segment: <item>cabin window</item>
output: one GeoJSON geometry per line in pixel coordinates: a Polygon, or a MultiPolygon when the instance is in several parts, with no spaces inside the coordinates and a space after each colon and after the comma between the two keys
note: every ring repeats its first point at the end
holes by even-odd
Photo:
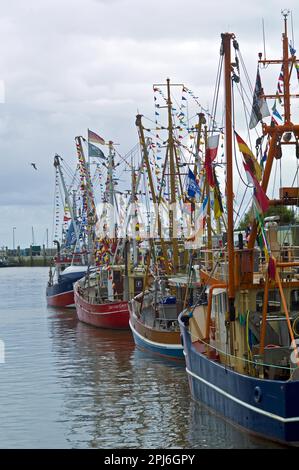
{"type": "Polygon", "coordinates": [[[227,297],[226,293],[222,293],[220,296],[220,300],[219,305],[220,312],[221,314],[225,314],[227,310],[227,297]]]}
{"type": "Polygon", "coordinates": [[[299,311],[299,290],[293,290],[291,291],[290,304],[290,311],[299,311]]]}
{"type": "MultiPolygon", "coordinates": [[[[278,291],[270,290],[268,294],[268,313],[275,312],[279,312],[281,309],[281,302],[280,295],[278,291]]],[[[259,291],[256,296],[256,311],[258,312],[262,312],[263,306],[264,295],[264,291],[259,291]]]]}
{"type": "Polygon", "coordinates": [[[214,314],[219,314],[221,315],[226,312],[226,294],[224,293],[220,293],[222,294],[217,294],[213,299],[213,311],[216,313],[214,314]]]}

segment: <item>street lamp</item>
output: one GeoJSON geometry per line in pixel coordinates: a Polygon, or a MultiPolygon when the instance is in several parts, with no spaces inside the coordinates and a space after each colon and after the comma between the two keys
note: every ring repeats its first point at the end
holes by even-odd
{"type": "Polygon", "coordinates": [[[15,233],[16,227],[13,227],[13,250],[15,250],[15,233]]]}

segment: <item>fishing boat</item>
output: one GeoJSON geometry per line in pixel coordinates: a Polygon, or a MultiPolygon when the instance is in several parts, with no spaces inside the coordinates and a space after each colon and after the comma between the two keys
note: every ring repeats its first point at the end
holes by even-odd
{"type": "MultiPolygon", "coordinates": [[[[138,265],[131,266],[130,260],[131,256],[130,243],[124,229],[124,237],[118,236],[116,225],[112,228],[111,220],[118,221],[114,209],[118,207],[116,197],[114,167],[115,149],[111,140],[108,144],[109,150],[108,160],[106,165],[107,171],[106,189],[103,196],[104,198],[102,211],[98,218],[97,223],[90,224],[93,231],[91,243],[93,256],[89,264],[89,268],[85,276],[75,284],[75,301],[77,317],[81,321],[100,328],[123,329],[129,329],[129,316],[128,303],[129,299],[138,294],[143,287],[144,270],[138,265]],[[96,231],[97,226],[100,231],[100,236],[96,231]]],[[[87,200],[89,205],[89,212],[94,213],[93,191],[89,191],[87,200]]],[[[84,155],[80,140],[77,140],[77,148],[80,155],[79,161],[84,161],[84,155]]],[[[125,228],[129,221],[129,216],[124,223],[125,228]]],[[[124,212],[129,213],[128,209],[124,212]]]]}
{"type": "Polygon", "coordinates": [[[125,276],[125,266],[115,266],[103,267],[94,271],[89,273],[75,284],[75,302],[78,319],[83,322],[100,328],[121,329],[129,329],[129,323],[128,294],[125,292],[127,279],[130,279],[128,285],[133,291],[132,296],[137,295],[142,287],[143,279],[143,271],[138,272],[134,271],[134,275],[130,276],[125,276]],[[134,283],[134,287],[130,286],[134,283]]]}
{"type": "MultiPolygon", "coordinates": [[[[54,158],[54,164],[56,175],[56,182],[57,194],[59,191],[59,186],[63,191],[64,219],[63,226],[67,226],[64,231],[64,236],[61,244],[58,240],[54,240],[54,243],[57,247],[57,253],[49,270],[49,277],[46,289],[46,293],[47,305],[53,307],[74,307],[74,297],[73,284],[85,275],[87,268],[86,250],[82,252],[83,247],[80,247],[80,223],[76,208],[76,191],[67,188],[61,163],[62,159],[57,153],[54,158]],[[72,201],[70,196],[71,192],[73,197],[72,201]]],[[[58,193],[55,199],[57,218],[59,213],[58,203],[59,199],[58,193]]]]}
{"type": "MultiPolygon", "coordinates": [[[[195,177],[198,167],[198,158],[200,151],[200,145],[204,124],[203,113],[197,114],[198,120],[196,125],[187,124],[184,119],[187,100],[186,95],[188,89],[182,84],[172,84],[168,78],[165,84],[154,84],[153,88],[156,95],[160,95],[161,105],[155,95],[156,116],[163,106],[167,111],[167,126],[161,126],[156,118],[156,126],[154,130],[157,141],[155,145],[147,145],[151,138],[145,136],[145,132],[151,132],[143,123],[141,115],[137,115],[136,120],[150,194],[150,198],[156,211],[156,217],[157,233],[153,233],[147,243],[147,267],[142,292],[132,299],[130,303],[130,325],[136,346],[142,350],[169,359],[183,360],[183,348],[181,342],[178,315],[189,302],[188,296],[194,285],[191,281],[191,266],[187,259],[192,259],[191,252],[186,251],[184,231],[179,232],[177,222],[183,213],[182,208],[186,195],[184,189],[182,168],[188,166],[191,174],[194,179],[193,183],[196,187],[195,177]],[[154,159],[150,159],[149,151],[160,147],[159,139],[166,148],[165,156],[161,169],[162,178],[157,178],[155,183],[154,175],[160,172],[157,161],[162,159],[157,152],[153,152],[154,159]],[[179,91],[181,105],[179,110],[173,107],[172,86],[179,91]],[[163,139],[156,133],[161,130],[167,130],[167,138],[163,139]],[[192,142],[191,149],[184,144],[184,137],[192,142]],[[168,207],[164,221],[161,208],[168,207]],[[162,92],[162,87],[166,87],[166,95],[162,92]],[[190,166],[194,167],[194,173],[190,170],[190,166]],[[177,116],[180,123],[174,122],[177,116]]],[[[190,206],[193,201],[195,193],[191,192],[192,199],[190,206]]]]}
{"type": "Polygon", "coordinates": [[[299,69],[294,48],[288,37],[287,22],[288,12],[284,12],[284,31],[282,35],[282,60],[268,60],[265,55],[259,54],[259,64],[249,128],[254,129],[262,121],[262,134],[256,142],[257,156],[253,153],[243,139],[237,134],[232,104],[234,91],[242,81],[240,47],[234,34],[222,33],[221,60],[224,64],[225,106],[225,136],[226,172],[225,181],[226,203],[225,235],[220,246],[210,251],[212,258],[209,265],[205,261],[205,254],[203,249],[200,276],[201,287],[196,292],[194,306],[185,308],[179,317],[189,384],[192,397],[205,404],[230,421],[253,433],[289,444],[299,444],[299,363],[297,346],[299,335],[299,264],[298,247],[287,244],[279,236],[279,227],[276,219],[265,217],[268,207],[296,206],[298,202],[299,188],[294,186],[280,186],[279,197],[269,199],[271,170],[275,161],[280,165],[282,178],[287,168],[287,158],[299,158],[299,126],[291,120],[291,101],[295,96],[290,92],[291,72],[299,69]],[[246,243],[241,233],[236,247],[234,243],[234,190],[233,186],[234,146],[234,133],[248,180],[249,192],[253,189],[251,225],[246,243]],[[281,64],[277,93],[269,95],[265,94],[261,86],[260,68],[272,64],[281,64]],[[273,111],[270,124],[266,123],[269,110],[266,102],[274,99],[273,111]],[[283,105],[283,115],[278,112],[278,102],[283,105]],[[236,58],[231,58],[232,48],[236,58]]]}
{"type": "MultiPolygon", "coordinates": [[[[69,264],[63,271],[59,271],[58,267],[60,263],[57,260],[56,265],[55,273],[52,274],[53,278],[50,276],[46,290],[47,305],[53,307],[75,307],[74,298],[74,283],[80,279],[86,274],[87,266],[75,265],[69,264]]],[[[63,259],[61,263],[64,263],[63,259]]]]}

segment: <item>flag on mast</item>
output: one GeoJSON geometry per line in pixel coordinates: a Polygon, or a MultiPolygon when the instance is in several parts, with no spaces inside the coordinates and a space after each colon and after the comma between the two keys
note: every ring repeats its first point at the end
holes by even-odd
{"type": "Polygon", "coordinates": [[[256,158],[250,149],[242,138],[238,135],[236,131],[235,132],[235,133],[239,149],[242,154],[244,159],[250,170],[254,175],[258,181],[261,181],[262,175],[262,170],[256,158]]]}
{"type": "Polygon", "coordinates": [[[246,174],[249,184],[252,184],[254,188],[254,194],[253,198],[258,212],[260,213],[264,213],[268,210],[269,206],[269,200],[264,190],[258,181],[261,181],[262,173],[261,168],[253,154],[247,145],[239,135],[235,132],[240,152],[242,153],[243,157],[243,163],[246,174]]]}
{"type": "Polygon", "coordinates": [[[207,142],[207,144],[204,167],[205,166],[207,180],[209,184],[209,186],[213,187],[215,186],[215,182],[214,175],[212,167],[212,163],[215,159],[217,155],[219,140],[219,134],[214,134],[216,135],[209,136],[207,142]]]}
{"type": "Polygon", "coordinates": [[[263,92],[259,70],[258,67],[257,72],[255,88],[253,96],[253,100],[251,116],[249,126],[250,130],[251,129],[255,128],[259,121],[260,121],[265,117],[270,116],[270,113],[267,104],[266,100],[263,96],[263,92]]]}
{"type": "Polygon", "coordinates": [[[96,157],[104,159],[106,158],[104,154],[101,149],[100,149],[96,146],[88,142],[88,149],[89,157],[96,157]]]}
{"type": "Polygon", "coordinates": [[[196,198],[198,201],[201,194],[201,192],[195,177],[194,173],[189,169],[187,183],[187,193],[189,197],[196,198]]]}
{"type": "Polygon", "coordinates": [[[89,129],[88,130],[88,141],[93,143],[100,144],[104,145],[105,144],[105,140],[97,134],[89,129]]]}

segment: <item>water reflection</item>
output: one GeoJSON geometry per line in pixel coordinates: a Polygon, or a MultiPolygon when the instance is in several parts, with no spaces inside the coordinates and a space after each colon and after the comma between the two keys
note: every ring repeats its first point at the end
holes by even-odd
{"type": "Polygon", "coordinates": [[[68,313],[49,317],[54,357],[59,364],[60,378],[66,390],[65,413],[72,423],[68,437],[73,446],[82,446],[83,441],[87,446],[98,447],[134,448],[148,447],[173,446],[178,444],[178,440],[183,445],[185,433],[176,417],[185,401],[182,395],[181,387],[187,393],[187,384],[184,370],[144,356],[135,348],[130,331],[113,331],[96,329],[75,321],[68,313]],[[74,373],[70,373],[69,361],[74,373]]]}
{"type": "Polygon", "coordinates": [[[197,402],[191,401],[190,406],[189,424],[190,422],[188,437],[187,437],[190,448],[220,448],[231,449],[236,448],[240,449],[253,448],[282,448],[285,446],[255,436],[240,428],[230,423],[220,416],[215,414],[203,404],[197,402]]]}
{"type": "Polygon", "coordinates": [[[184,366],[174,362],[155,357],[135,349],[131,333],[123,331],[100,330],[76,321],[75,317],[68,312],[64,311],[49,318],[54,357],[59,371],[60,380],[65,388],[65,399],[64,418],[69,424],[67,437],[70,447],[126,448],[240,448],[273,447],[273,443],[255,438],[231,425],[220,417],[214,415],[206,408],[190,399],[188,384],[184,366]]]}
{"type": "Polygon", "coordinates": [[[136,350],[130,331],[101,330],[78,322],[73,309],[51,309],[46,307],[45,290],[48,274],[48,268],[6,268],[0,271],[0,338],[5,341],[6,363],[0,366],[0,446],[11,448],[67,447],[76,448],[214,448],[278,447],[272,443],[251,437],[248,433],[242,432],[191,399],[184,366],[136,350]]]}

